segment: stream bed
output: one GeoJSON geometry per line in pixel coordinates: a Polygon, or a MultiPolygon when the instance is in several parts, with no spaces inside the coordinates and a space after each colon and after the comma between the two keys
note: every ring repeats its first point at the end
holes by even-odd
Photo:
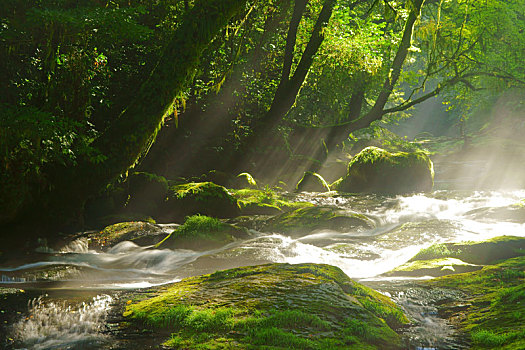
{"type": "Polygon", "coordinates": [[[157,249],[125,241],[106,251],[90,250],[84,238],[80,238],[57,251],[43,249],[26,260],[0,266],[2,296],[0,300],[3,346],[12,349],[110,349],[147,348],[147,344],[128,342],[113,329],[115,313],[111,311],[117,300],[128,291],[177,281],[183,278],[235,267],[273,262],[282,263],[320,263],[338,266],[350,277],[389,296],[406,310],[417,323],[404,332],[407,349],[460,349],[465,347],[464,341],[452,326],[438,316],[436,306],[441,300],[462,297],[458,295],[447,295],[451,291],[418,287],[413,278],[384,277],[382,274],[406,262],[420,250],[435,243],[471,240],[478,241],[502,235],[525,236],[525,224],[486,217],[478,213],[483,208],[507,207],[525,198],[525,191],[436,191],[432,193],[392,197],[303,193],[286,195],[292,199],[364,214],[377,224],[371,229],[354,229],[346,231],[319,230],[292,237],[278,232],[261,232],[253,229],[251,238],[235,242],[214,250],[204,251],[157,249]]]}

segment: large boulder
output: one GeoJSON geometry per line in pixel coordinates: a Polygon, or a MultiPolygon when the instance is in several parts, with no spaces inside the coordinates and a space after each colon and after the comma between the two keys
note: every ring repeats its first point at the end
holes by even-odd
{"type": "Polygon", "coordinates": [[[298,208],[312,206],[312,204],[307,202],[292,202],[283,198],[277,193],[270,189],[261,190],[244,188],[245,189],[233,190],[233,196],[238,200],[238,204],[241,210],[241,215],[275,215],[298,208]]]}
{"type": "Polygon", "coordinates": [[[418,261],[434,259],[449,258],[458,258],[468,263],[485,265],[493,263],[497,261],[521,256],[525,255],[525,238],[513,236],[502,236],[482,241],[478,241],[453,243],[445,243],[435,244],[427,248],[422,250],[409,261],[418,261]]]}
{"type": "Polygon", "coordinates": [[[337,191],[354,193],[361,192],[389,194],[401,194],[413,192],[431,191],[433,187],[433,180],[434,176],[433,165],[428,156],[423,152],[403,152],[391,153],[378,147],[367,147],[353,158],[348,165],[348,170],[346,175],[342,180],[338,181],[333,185],[337,191]]]}
{"type": "Polygon", "coordinates": [[[453,274],[469,272],[480,270],[484,265],[491,264],[501,260],[525,256],[525,238],[510,236],[502,236],[483,241],[475,242],[443,243],[435,244],[427,248],[423,249],[406,263],[386,273],[385,276],[432,276],[436,277],[453,274]]]}
{"type": "Polygon", "coordinates": [[[289,212],[283,213],[269,220],[263,228],[263,230],[281,232],[295,236],[306,235],[315,230],[331,230],[343,232],[347,232],[351,230],[370,229],[375,227],[375,222],[366,216],[361,214],[328,206],[311,206],[297,209],[289,212]]]}
{"type": "Polygon", "coordinates": [[[103,230],[93,233],[88,236],[89,244],[89,249],[104,250],[109,249],[119,243],[125,241],[131,241],[139,245],[151,245],[156,244],[164,239],[169,234],[170,228],[164,228],[148,222],[133,221],[131,222],[122,222],[107,226],[103,230]]]}
{"type": "Polygon", "coordinates": [[[168,193],[157,221],[162,222],[173,222],[182,221],[185,217],[190,215],[199,214],[222,218],[237,217],[240,213],[240,209],[235,198],[222,186],[217,185],[211,182],[201,182],[197,183],[193,182],[169,187],[168,193]]]}
{"type": "Polygon", "coordinates": [[[123,332],[150,332],[149,345],[163,345],[170,348],[192,349],[403,349],[401,338],[394,330],[408,323],[406,316],[389,298],[353,281],[337,267],[314,264],[269,264],[220,271],[207,275],[188,278],[177,283],[142,291],[130,297],[124,313],[123,332]]]}
{"type": "Polygon", "coordinates": [[[173,249],[190,249],[199,251],[203,250],[207,250],[220,247],[233,242],[238,239],[250,237],[247,228],[240,228],[230,224],[222,222],[216,218],[209,217],[201,215],[194,215],[187,218],[185,222],[155,247],[162,249],[166,248],[173,249]]]}
{"type": "Polygon", "coordinates": [[[394,276],[399,276],[422,277],[427,276],[438,277],[452,274],[470,272],[479,270],[483,267],[478,265],[467,263],[459,259],[453,258],[439,258],[441,259],[420,260],[408,262],[382,275],[391,277],[394,276]]]}

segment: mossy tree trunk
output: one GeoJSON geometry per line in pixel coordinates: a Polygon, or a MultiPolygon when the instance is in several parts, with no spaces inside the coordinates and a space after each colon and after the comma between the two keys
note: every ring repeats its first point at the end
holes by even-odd
{"type": "Polygon", "coordinates": [[[181,94],[192,81],[202,54],[206,47],[227,24],[233,16],[244,8],[247,0],[200,0],[185,14],[180,24],[165,48],[164,53],[149,77],[141,86],[134,101],[121,114],[91,145],[105,158],[100,163],[87,158],[79,160],[77,166],[67,168],[53,164],[50,170],[52,186],[49,191],[42,193],[28,211],[40,210],[42,217],[52,216],[51,221],[56,221],[58,212],[61,220],[75,214],[80,215],[82,207],[87,198],[98,193],[134,165],[140,157],[149,147],[154,140],[164,118],[169,112],[175,98],[181,94]]]}

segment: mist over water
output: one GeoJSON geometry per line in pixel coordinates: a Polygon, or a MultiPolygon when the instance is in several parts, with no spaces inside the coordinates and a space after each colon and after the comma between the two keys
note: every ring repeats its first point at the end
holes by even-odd
{"type": "MultiPolygon", "coordinates": [[[[306,200],[318,205],[327,205],[366,215],[376,223],[376,227],[369,229],[327,230],[305,231],[292,237],[280,232],[259,232],[253,238],[227,245],[218,249],[207,251],[156,249],[150,246],[143,247],[131,242],[121,242],[105,252],[90,250],[87,240],[83,238],[70,243],[59,251],[41,254],[42,259],[15,266],[0,267],[1,285],[22,288],[83,289],[92,289],[95,294],[94,299],[81,302],[55,301],[42,298],[33,301],[26,316],[12,327],[13,336],[21,347],[41,349],[68,348],[70,342],[75,345],[69,348],[81,348],[89,343],[92,349],[103,343],[105,337],[100,331],[112,297],[105,292],[100,295],[97,290],[115,290],[141,288],[177,281],[182,278],[228,268],[265,263],[320,263],[338,266],[348,275],[366,284],[380,284],[373,287],[379,290],[391,290],[395,284],[385,289],[381,283],[394,283],[398,279],[382,277],[382,274],[406,262],[421,249],[440,242],[476,241],[503,235],[525,236],[525,224],[516,222],[475,215],[477,210],[509,207],[525,198],[525,191],[439,191],[429,194],[389,197],[367,195],[355,196],[334,196],[305,193],[297,194],[297,200],[306,200]]],[[[415,315],[422,315],[419,324],[421,334],[428,334],[424,344],[445,343],[452,331],[444,325],[438,326],[442,321],[433,312],[430,306],[419,303],[422,296],[414,292],[410,299],[406,294],[392,294],[393,298],[415,315]],[[439,341],[431,330],[436,327],[444,334],[439,341]]]]}

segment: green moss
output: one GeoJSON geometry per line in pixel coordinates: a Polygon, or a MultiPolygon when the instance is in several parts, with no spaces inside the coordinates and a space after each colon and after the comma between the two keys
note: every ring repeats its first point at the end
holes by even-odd
{"type": "Polygon", "coordinates": [[[257,183],[251,174],[247,173],[248,172],[243,172],[236,176],[241,180],[242,179],[248,186],[245,187],[249,187],[258,188],[257,183]]]}
{"type": "Polygon", "coordinates": [[[156,246],[157,248],[186,249],[192,249],[199,250],[222,246],[236,240],[236,238],[247,237],[249,232],[245,229],[221,222],[219,219],[202,215],[195,215],[187,217],[185,222],[156,246]]]}
{"type": "MultiPolygon", "coordinates": [[[[353,281],[338,268],[326,265],[304,264],[297,265],[281,264],[269,264],[221,271],[208,275],[190,278],[175,284],[139,294],[127,307],[124,316],[139,328],[162,329],[172,333],[171,338],[162,340],[165,345],[177,348],[206,349],[244,349],[249,348],[304,349],[334,349],[351,347],[358,349],[401,349],[400,338],[376,310],[396,309],[402,313],[388,298],[353,281]],[[367,302],[385,306],[364,307],[367,302]],[[359,320],[359,324],[350,320],[359,320]]],[[[408,323],[406,316],[401,324],[408,323]]]]}
{"type": "Polygon", "coordinates": [[[514,204],[515,207],[521,208],[525,208],[525,199],[522,199],[522,200],[514,204]]]}
{"type": "Polygon", "coordinates": [[[420,251],[412,258],[408,261],[422,260],[426,260],[437,259],[447,257],[454,257],[458,256],[461,252],[460,250],[455,251],[454,249],[452,252],[446,244],[435,244],[427,248],[425,248],[420,251]]]}
{"type": "Polygon", "coordinates": [[[348,170],[346,175],[341,182],[336,185],[337,190],[347,192],[369,192],[393,194],[410,192],[425,191],[430,191],[433,186],[433,178],[434,176],[433,165],[426,153],[420,151],[411,153],[403,152],[391,153],[382,149],[373,146],[366,148],[354,157],[353,157],[348,166],[348,170]]]}
{"type": "Polygon", "coordinates": [[[208,237],[210,233],[214,232],[218,232],[224,225],[219,219],[211,217],[200,215],[195,215],[188,217],[183,225],[177,229],[177,235],[181,237],[199,237],[200,234],[203,237],[208,237]]]}
{"type": "Polygon", "coordinates": [[[193,182],[169,187],[167,199],[164,204],[164,210],[161,216],[161,221],[166,222],[171,222],[180,220],[187,216],[195,214],[200,214],[218,217],[234,217],[239,215],[240,211],[236,199],[223,187],[210,182],[203,182],[197,183],[193,182]]]}
{"type": "Polygon", "coordinates": [[[460,273],[469,272],[481,269],[481,266],[470,264],[455,258],[436,258],[438,259],[420,260],[410,261],[386,273],[385,276],[433,276],[437,277],[455,273],[460,273]]]}
{"type": "Polygon", "coordinates": [[[171,198],[183,199],[191,197],[198,201],[206,202],[212,199],[219,198],[229,198],[229,194],[224,187],[217,185],[211,182],[205,182],[197,183],[193,182],[190,183],[172,186],[169,189],[171,198]]]}
{"type": "Polygon", "coordinates": [[[376,323],[373,323],[368,320],[353,319],[345,319],[343,333],[348,343],[362,343],[364,341],[373,343],[382,342],[387,342],[390,340],[395,340],[396,334],[385,324],[380,322],[376,323]]]}
{"type": "Polygon", "coordinates": [[[522,255],[525,255],[525,238],[512,236],[500,236],[488,240],[476,242],[444,243],[440,244],[436,244],[422,250],[409,261],[427,260],[443,258],[458,258],[468,263],[477,264],[489,264],[499,260],[506,259],[522,255]]]}
{"type": "Polygon", "coordinates": [[[288,349],[315,349],[315,343],[311,340],[300,337],[294,334],[274,327],[267,328],[253,329],[250,335],[251,344],[263,346],[273,346],[288,349]]]}
{"type": "Polygon", "coordinates": [[[340,178],[332,183],[332,184],[329,185],[331,190],[338,191],[339,191],[339,187],[343,181],[343,179],[342,177],[340,178]]]}
{"type": "Polygon", "coordinates": [[[236,199],[243,215],[249,215],[266,214],[273,215],[298,208],[312,206],[312,203],[302,202],[291,202],[284,199],[280,198],[276,192],[269,188],[263,190],[253,189],[242,189],[233,191],[233,195],[236,199]]]}
{"type": "Polygon", "coordinates": [[[525,345],[525,325],[523,321],[525,314],[525,257],[517,257],[492,265],[486,266],[481,270],[474,272],[444,277],[428,282],[432,286],[446,287],[460,290],[466,293],[466,298],[461,303],[468,306],[467,310],[455,311],[455,304],[443,305],[442,308],[445,312],[449,306],[451,310],[447,312],[452,318],[460,320],[460,328],[471,335],[473,349],[480,349],[494,348],[503,349],[522,349],[525,345]]]}
{"type": "Polygon", "coordinates": [[[293,211],[281,214],[269,220],[265,229],[282,232],[290,234],[297,233],[302,233],[306,234],[316,229],[347,230],[354,228],[371,228],[376,225],[372,220],[362,214],[354,213],[331,207],[321,206],[312,206],[310,207],[300,208],[293,211]]]}
{"type": "Polygon", "coordinates": [[[159,236],[157,242],[165,236],[160,236],[165,232],[160,228],[151,223],[138,221],[134,221],[130,222],[122,222],[108,226],[99,232],[95,233],[89,235],[90,244],[90,248],[103,249],[113,246],[118,243],[124,241],[140,241],[142,240],[147,241],[148,237],[159,236]]]}
{"type": "Polygon", "coordinates": [[[306,171],[300,181],[297,183],[296,188],[297,191],[323,192],[330,191],[330,187],[323,177],[319,174],[311,171],[306,171]]]}

